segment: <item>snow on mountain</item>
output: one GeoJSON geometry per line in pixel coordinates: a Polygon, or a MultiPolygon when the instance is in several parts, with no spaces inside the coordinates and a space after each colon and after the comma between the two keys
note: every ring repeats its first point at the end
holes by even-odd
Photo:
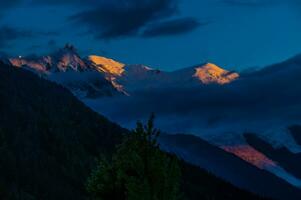
{"type": "Polygon", "coordinates": [[[122,68],[123,69],[122,73],[117,76],[114,76],[116,83],[123,86],[124,89],[130,94],[136,91],[143,91],[151,89],[161,88],[174,88],[197,87],[201,85],[216,84],[221,85],[228,84],[234,81],[239,78],[239,74],[230,72],[223,69],[211,63],[208,63],[203,65],[194,67],[186,68],[170,72],[155,69],[142,65],[127,65],[122,68]]]}
{"type": "Polygon", "coordinates": [[[118,62],[114,60],[99,56],[93,55],[89,56],[89,60],[92,64],[99,72],[104,74],[107,79],[111,81],[115,88],[129,95],[136,91],[143,91],[151,89],[159,88],[163,88],[194,87],[204,84],[217,84],[221,85],[228,84],[234,81],[239,78],[239,74],[225,70],[212,63],[207,63],[203,65],[192,67],[170,72],[154,69],[144,65],[128,65],[118,62]]]}
{"type": "Polygon", "coordinates": [[[171,72],[156,70],[139,65],[132,66],[126,65],[121,76],[117,77],[116,81],[123,86],[130,93],[137,91],[144,91],[135,93],[131,99],[116,98],[106,101],[89,101],[85,103],[95,110],[105,114],[115,121],[126,127],[132,128],[137,119],[145,119],[152,112],[157,113],[157,126],[162,130],[169,133],[182,133],[193,134],[237,156],[260,169],[264,169],[297,187],[301,187],[301,180],[294,176],[291,171],[286,169],[267,154],[249,146],[242,136],[247,132],[255,133],[277,149],[286,147],[290,153],[299,153],[301,148],[287,131],[282,131],[288,126],[294,124],[300,124],[301,98],[300,91],[301,57],[300,55],[285,62],[243,75],[225,70],[211,63],[203,64],[171,72]]]}
{"type": "MultiPolygon", "coordinates": [[[[24,67],[33,71],[50,80],[61,84],[68,88],[80,99],[97,112],[106,113],[108,118],[117,119],[127,117],[115,122],[122,123],[123,119],[129,124],[132,117],[137,120],[133,113],[138,108],[141,116],[153,112],[161,114],[161,122],[164,127],[174,127],[183,132],[190,130],[195,134],[261,169],[265,169],[285,179],[290,181],[291,176],[284,173],[274,161],[260,152],[246,145],[245,141],[240,139],[242,129],[246,130],[250,127],[258,127],[257,121],[252,125],[249,119],[244,125],[241,121],[245,116],[242,112],[247,113],[251,116],[259,108],[249,109],[248,107],[259,104],[263,108],[272,106],[276,101],[288,111],[282,97],[293,97],[290,99],[296,99],[295,91],[299,90],[299,86],[290,84],[299,78],[301,61],[301,57],[242,76],[237,73],[226,70],[212,63],[207,63],[170,72],[151,68],[143,65],[128,65],[102,56],[92,55],[87,58],[81,58],[72,45],[67,45],[51,55],[40,57],[19,57],[9,59],[10,63],[17,67],[24,67]],[[153,95],[150,101],[145,100],[149,98],[139,99],[139,92],[156,91],[157,89],[164,90],[164,94],[157,97],[153,95]],[[212,117],[218,121],[206,127],[206,131],[202,131],[202,134],[198,134],[202,129],[200,120],[212,117]],[[161,105],[152,110],[143,112],[140,108],[150,104],[161,105]],[[233,130],[239,134],[233,135],[233,139],[228,139],[225,133],[233,130]],[[214,92],[210,93],[212,88],[207,89],[207,85],[218,85],[222,87],[214,87],[214,92]],[[192,88],[195,93],[180,93],[192,88]],[[227,92],[232,91],[231,96],[219,88],[226,88],[227,92]],[[114,96],[114,98],[100,99],[105,96],[114,96]],[[233,84],[235,87],[227,87],[227,84],[233,84]],[[229,117],[219,120],[219,116],[229,117]],[[235,141],[235,144],[228,144],[229,141],[235,141]],[[275,86],[281,90],[272,90],[275,86]],[[186,96],[181,99],[178,94],[186,96]],[[221,120],[228,121],[224,125],[221,120]],[[174,98],[170,103],[171,94],[174,98]],[[194,115],[199,109],[198,116],[194,115]],[[256,99],[259,94],[260,101],[256,99]],[[185,110],[177,112],[180,108],[185,110]],[[229,126],[232,130],[226,130],[229,126]],[[176,124],[171,126],[167,123],[176,124]],[[268,95],[268,98],[261,98],[268,95]],[[198,120],[193,120],[199,116],[198,120]],[[218,127],[220,122],[222,127],[218,127]],[[239,126],[236,131],[235,126],[239,126]],[[105,112],[106,108],[110,111],[105,112]],[[132,106],[130,101],[134,102],[132,106]],[[247,106],[244,106],[245,101],[247,106]]],[[[294,143],[293,139],[289,139],[287,134],[276,135],[274,130],[270,135],[263,131],[262,136],[266,141],[270,141],[275,146],[285,146],[292,151],[299,152],[301,147],[294,143]]],[[[268,118],[270,111],[278,111],[272,107],[265,112],[268,118]]],[[[299,101],[290,100],[297,105],[299,101]]],[[[295,111],[295,107],[287,107],[295,111]]],[[[301,180],[297,180],[298,187],[301,180]]],[[[273,112],[272,117],[278,114],[273,112]]],[[[165,132],[170,130],[162,128],[165,132]]]]}
{"type": "Polygon", "coordinates": [[[26,67],[54,81],[66,86],[81,97],[97,97],[108,94],[109,96],[117,94],[124,94],[128,96],[137,91],[146,90],[154,88],[162,88],[193,87],[205,84],[218,84],[222,85],[230,83],[238,78],[238,74],[227,71],[213,64],[209,63],[203,65],[170,72],[158,70],[142,65],[127,65],[111,59],[96,55],[92,55],[87,58],[81,58],[74,46],[67,44],[65,47],[47,56],[37,57],[24,57],[20,56],[16,58],[10,58],[8,62],[17,67],[26,67]],[[98,95],[87,95],[93,91],[98,95]]]}
{"type": "Polygon", "coordinates": [[[96,69],[100,72],[102,72],[106,74],[110,74],[114,76],[120,76],[123,74],[124,70],[124,68],[125,64],[120,63],[114,60],[99,56],[94,55],[90,55],[92,56],[89,56],[89,60],[93,63],[96,69]]]}
{"type": "Polygon", "coordinates": [[[65,47],[53,53],[48,56],[36,57],[24,57],[10,58],[9,60],[12,65],[18,67],[24,67],[37,73],[45,78],[63,85],[64,86],[69,89],[77,96],[80,98],[96,98],[106,96],[111,96],[119,94],[118,90],[114,86],[110,80],[108,80],[106,76],[91,65],[90,61],[82,58],[80,56],[72,45],[67,44],[65,47]]]}
{"type": "Polygon", "coordinates": [[[48,56],[36,57],[37,56],[31,57],[24,57],[20,56],[16,58],[10,58],[9,61],[10,61],[12,65],[19,67],[26,66],[31,68],[35,70],[40,73],[43,73],[47,74],[55,72],[65,72],[69,70],[74,71],[81,71],[85,70],[89,68],[89,65],[85,63],[77,53],[75,48],[71,45],[67,44],[64,48],[60,49],[52,54],[48,56]]]}
{"type": "Polygon", "coordinates": [[[167,86],[166,83],[167,73],[159,70],[155,70],[149,67],[142,65],[127,65],[126,67],[125,65],[125,70],[122,76],[118,77],[117,78],[117,82],[124,86],[127,91],[131,94],[135,92],[136,91],[147,90],[151,88],[159,87],[163,87],[167,86]]]}
{"type": "Polygon", "coordinates": [[[174,82],[182,82],[183,85],[189,86],[193,85],[194,86],[202,84],[205,85],[213,84],[220,85],[224,85],[229,84],[239,78],[239,74],[225,70],[212,63],[207,63],[203,64],[178,70],[171,73],[172,76],[174,80],[174,82]]]}
{"type": "Polygon", "coordinates": [[[124,73],[124,69],[125,65],[114,60],[107,58],[99,56],[94,55],[90,55],[92,56],[89,56],[89,60],[94,67],[99,73],[104,74],[105,78],[112,83],[112,84],[118,91],[127,95],[129,95],[124,89],[123,85],[119,84],[116,80],[118,76],[119,78],[124,73]]]}
{"type": "Polygon", "coordinates": [[[216,65],[211,63],[208,63],[204,65],[204,66],[196,68],[196,72],[194,75],[194,77],[196,77],[200,80],[205,84],[216,83],[221,85],[230,83],[240,77],[238,73],[230,72],[221,68],[216,65]]]}
{"type": "Polygon", "coordinates": [[[50,63],[51,66],[55,65],[59,71],[61,71],[65,72],[70,69],[76,71],[81,71],[85,70],[89,68],[89,65],[85,63],[86,62],[82,59],[81,58],[76,51],[76,49],[71,45],[66,45],[65,48],[61,49],[56,53],[49,57],[50,59],[50,63]],[[55,62],[53,63],[51,63],[51,62],[55,62]]]}
{"type": "Polygon", "coordinates": [[[20,56],[17,58],[13,58],[9,59],[10,63],[13,65],[17,67],[21,67],[26,66],[31,68],[40,73],[47,73],[49,69],[50,61],[49,63],[50,59],[48,57],[44,57],[38,60],[37,60],[34,58],[24,58],[20,56]]]}

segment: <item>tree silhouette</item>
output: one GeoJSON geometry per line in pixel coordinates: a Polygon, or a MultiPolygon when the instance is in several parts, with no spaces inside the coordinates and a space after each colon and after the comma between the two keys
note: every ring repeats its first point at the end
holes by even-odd
{"type": "Polygon", "coordinates": [[[87,187],[88,190],[92,195],[94,199],[98,199],[105,200],[109,199],[132,200],[173,200],[178,198],[179,187],[180,183],[180,170],[177,158],[161,151],[158,144],[157,139],[161,132],[154,128],[154,115],[152,115],[145,126],[140,122],[137,123],[137,127],[130,134],[125,137],[123,143],[119,145],[117,150],[110,163],[103,158],[99,162],[99,166],[92,173],[88,180],[87,187]]]}

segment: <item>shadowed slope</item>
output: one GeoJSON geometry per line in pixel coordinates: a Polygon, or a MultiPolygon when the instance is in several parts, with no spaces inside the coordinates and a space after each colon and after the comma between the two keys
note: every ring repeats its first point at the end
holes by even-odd
{"type": "MultiPolygon", "coordinates": [[[[62,87],[38,77],[30,72],[25,70],[11,67],[0,63],[0,108],[1,112],[0,119],[0,199],[22,199],[26,200],[39,199],[48,200],[72,199],[76,200],[87,199],[84,184],[90,172],[95,166],[95,158],[102,154],[110,156],[116,145],[120,143],[123,134],[129,132],[87,108],[84,104],[77,100],[72,94],[62,87]]],[[[202,199],[207,198],[224,200],[227,196],[232,199],[257,199],[259,198],[247,192],[240,190],[196,167],[193,167],[182,162],[183,167],[182,188],[183,195],[187,199],[202,199]]]]}

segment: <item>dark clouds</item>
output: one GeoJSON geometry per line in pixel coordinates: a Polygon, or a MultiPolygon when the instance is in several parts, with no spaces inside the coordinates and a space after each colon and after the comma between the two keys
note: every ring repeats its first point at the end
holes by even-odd
{"type": "Polygon", "coordinates": [[[37,31],[27,30],[16,28],[9,26],[0,26],[0,49],[6,48],[7,47],[11,45],[11,42],[22,39],[31,39],[35,37],[44,37],[57,36],[58,34],[59,33],[46,31],[47,32],[41,31],[37,31]]]}
{"type": "Polygon", "coordinates": [[[194,30],[199,25],[195,19],[181,19],[163,23],[159,21],[174,17],[179,13],[178,2],[177,0],[132,0],[118,1],[114,1],[99,3],[96,8],[86,11],[81,12],[71,17],[72,20],[78,23],[86,25],[90,31],[94,32],[97,38],[104,39],[111,39],[132,36],[139,36],[144,29],[147,29],[146,36],[159,36],[161,32],[164,35],[170,35],[184,33],[194,30]],[[147,26],[152,23],[154,27],[149,27],[147,26]],[[178,30],[183,27],[183,30],[178,30]]]}
{"type": "Polygon", "coordinates": [[[202,25],[203,26],[208,24],[206,23],[202,23],[204,24],[199,23],[196,19],[192,18],[183,18],[181,19],[177,19],[164,22],[153,25],[148,26],[144,31],[142,35],[144,37],[152,37],[174,35],[184,34],[185,33],[190,32],[202,25]]]}
{"type": "Polygon", "coordinates": [[[3,48],[7,46],[12,41],[19,39],[29,38],[34,36],[34,34],[30,31],[21,30],[14,28],[13,28],[9,26],[2,26],[4,27],[0,27],[0,48],[3,48]]]}
{"type": "MultiPolygon", "coordinates": [[[[179,0],[109,0],[111,1],[103,0],[84,0],[86,1],[78,0],[30,0],[31,5],[46,5],[50,6],[65,5],[74,6],[74,10],[78,10],[79,7],[81,11],[70,17],[71,21],[78,23],[87,27],[90,33],[100,39],[113,39],[123,37],[135,36],[152,37],[184,34],[193,31],[200,25],[196,19],[192,18],[188,18],[172,19],[179,14],[179,0]]],[[[20,0],[6,1],[2,7],[10,7],[24,1],[20,0]]]]}

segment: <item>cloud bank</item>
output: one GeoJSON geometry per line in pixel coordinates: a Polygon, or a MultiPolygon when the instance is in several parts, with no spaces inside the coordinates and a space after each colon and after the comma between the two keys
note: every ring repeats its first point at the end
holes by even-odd
{"type": "Polygon", "coordinates": [[[82,24],[88,27],[90,31],[94,32],[96,37],[102,39],[113,39],[122,37],[139,36],[148,36],[146,37],[173,35],[183,34],[194,30],[200,25],[195,18],[182,18],[175,20],[170,18],[176,17],[179,13],[178,0],[130,0],[118,1],[114,0],[109,2],[105,1],[99,1],[95,8],[80,12],[71,17],[71,20],[77,23],[82,24]],[[165,20],[169,20],[166,22],[161,22],[165,20]]]}
{"type": "Polygon", "coordinates": [[[139,91],[131,97],[110,99],[92,100],[87,100],[88,104],[97,111],[108,116],[113,120],[118,122],[128,127],[133,126],[138,119],[146,119],[150,113],[155,112],[158,118],[158,124],[163,130],[180,133],[209,134],[216,131],[227,132],[239,132],[271,129],[275,127],[285,127],[293,123],[301,122],[301,56],[297,56],[285,62],[268,67],[262,70],[242,75],[241,79],[229,85],[224,86],[212,85],[179,89],[181,88],[173,88],[158,90],[139,91]]]}
{"type": "Polygon", "coordinates": [[[200,26],[204,26],[208,24],[206,23],[202,23],[204,24],[199,23],[196,19],[192,18],[180,18],[182,19],[177,19],[163,22],[148,26],[144,31],[142,34],[143,37],[153,37],[173,35],[177,35],[186,33],[190,32],[194,30],[200,26]]]}

